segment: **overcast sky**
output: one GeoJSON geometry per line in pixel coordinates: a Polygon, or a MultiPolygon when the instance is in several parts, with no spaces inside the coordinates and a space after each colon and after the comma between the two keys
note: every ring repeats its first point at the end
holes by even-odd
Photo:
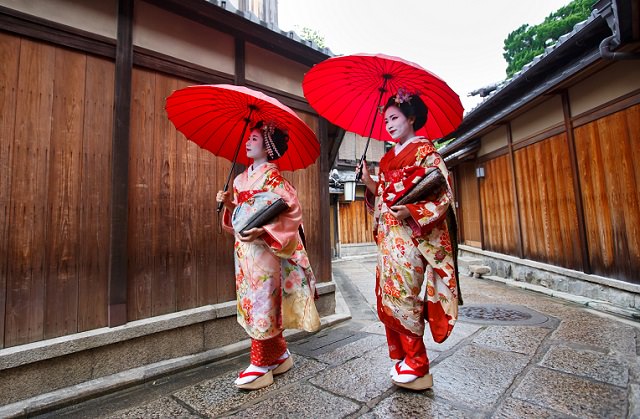
{"type": "Polygon", "coordinates": [[[502,56],[504,38],[523,23],[540,24],[546,16],[567,4],[570,0],[379,0],[278,0],[279,16],[279,27],[284,30],[295,30],[295,26],[316,29],[325,39],[326,45],[336,54],[348,54],[362,52],[394,55],[417,63],[444,79],[461,98],[465,111],[470,111],[481,99],[477,97],[467,97],[467,93],[480,87],[502,80],[506,77],[506,62],[502,56]]]}

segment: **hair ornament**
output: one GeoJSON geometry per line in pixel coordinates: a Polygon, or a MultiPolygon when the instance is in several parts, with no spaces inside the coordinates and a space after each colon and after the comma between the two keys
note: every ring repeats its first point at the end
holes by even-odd
{"type": "Polygon", "coordinates": [[[402,88],[399,88],[396,94],[394,99],[396,104],[399,105],[403,103],[411,103],[411,99],[414,94],[409,92],[409,91],[404,88],[400,87],[402,88]]]}
{"type": "Polygon", "coordinates": [[[282,156],[275,145],[272,137],[275,131],[276,126],[272,123],[264,123],[262,127],[262,131],[263,135],[265,148],[271,160],[276,156],[279,158],[282,156]]]}

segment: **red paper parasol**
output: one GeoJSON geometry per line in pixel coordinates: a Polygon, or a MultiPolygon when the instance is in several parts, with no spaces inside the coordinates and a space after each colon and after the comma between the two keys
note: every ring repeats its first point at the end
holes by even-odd
{"type": "Polygon", "coordinates": [[[383,118],[377,113],[386,103],[401,87],[411,93],[417,93],[428,108],[428,118],[425,126],[415,133],[431,139],[441,138],[456,129],[462,120],[463,108],[458,95],[441,79],[417,64],[396,57],[380,54],[355,54],[345,56],[330,58],[314,66],[305,76],[303,82],[304,95],[315,110],[326,119],[348,131],[379,140],[394,141],[386,131],[383,118]]]}
{"type": "MultiPolygon", "coordinates": [[[[284,156],[275,161],[281,170],[294,170],[304,168],[314,163],[320,152],[320,145],[315,134],[292,110],[275,99],[260,92],[241,86],[220,84],[190,86],[173,92],[167,99],[165,108],[172,123],[190,140],[216,155],[241,164],[249,166],[250,162],[245,153],[238,153],[248,130],[259,121],[272,122],[287,132],[289,136],[288,149],[284,156]]],[[[233,168],[232,167],[223,190],[227,190],[233,168]]]]}

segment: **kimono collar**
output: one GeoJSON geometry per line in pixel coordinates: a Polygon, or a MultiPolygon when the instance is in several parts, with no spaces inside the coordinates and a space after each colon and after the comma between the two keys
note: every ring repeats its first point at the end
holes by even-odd
{"type": "Polygon", "coordinates": [[[247,170],[248,172],[248,176],[250,176],[257,171],[260,171],[261,168],[264,168],[265,165],[268,165],[268,162],[266,161],[256,166],[253,165],[255,164],[251,164],[248,168],[247,170]]]}
{"type": "Polygon", "coordinates": [[[396,156],[409,144],[417,140],[418,139],[423,138],[420,136],[415,136],[406,141],[402,144],[398,144],[394,147],[394,151],[396,156]]]}

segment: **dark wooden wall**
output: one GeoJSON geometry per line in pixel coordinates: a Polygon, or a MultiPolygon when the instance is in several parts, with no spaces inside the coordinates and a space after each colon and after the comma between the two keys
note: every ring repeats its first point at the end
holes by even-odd
{"type": "Polygon", "coordinates": [[[458,166],[455,171],[456,187],[457,198],[459,203],[465,203],[458,208],[458,221],[460,225],[460,238],[461,242],[469,245],[480,246],[481,240],[480,205],[478,193],[478,181],[476,177],[475,163],[463,163],[458,166]]]}
{"type": "Polygon", "coordinates": [[[520,209],[524,256],[526,258],[575,269],[581,269],[580,247],[575,245],[579,240],[576,209],[567,141],[565,134],[560,134],[516,151],[514,155],[519,199],[518,204],[520,209]]]}
{"type": "Polygon", "coordinates": [[[351,202],[340,202],[339,206],[340,234],[340,240],[341,244],[369,243],[374,241],[372,229],[372,215],[367,211],[365,203],[362,199],[351,202]]]}
{"type": "Polygon", "coordinates": [[[109,61],[0,32],[0,347],[7,347],[91,329],[106,325],[109,224],[109,190],[114,81],[114,64],[109,61]]]}
{"type": "Polygon", "coordinates": [[[640,137],[640,92],[634,92],[620,99],[604,105],[592,112],[569,118],[571,131],[558,133],[555,127],[548,136],[538,135],[539,139],[515,144],[513,154],[513,171],[510,170],[510,152],[505,148],[474,162],[458,165],[456,169],[463,239],[467,242],[473,230],[469,220],[480,218],[482,226],[482,248],[538,261],[640,284],[640,137]],[[485,167],[485,178],[479,181],[480,211],[474,193],[474,175],[470,167],[485,167]],[[572,167],[573,147],[575,151],[576,167],[572,167]],[[580,238],[583,225],[585,239],[580,238]]]}
{"type": "Polygon", "coordinates": [[[622,279],[636,283],[640,282],[640,105],[636,105],[576,128],[574,132],[587,235],[587,245],[591,270],[597,274],[622,279]]]}
{"type": "Polygon", "coordinates": [[[515,199],[512,188],[513,178],[510,169],[508,155],[503,155],[484,163],[485,177],[480,179],[480,196],[483,227],[484,248],[495,252],[512,254],[516,253],[517,238],[515,233],[516,229],[515,199]]]}
{"type": "MultiPolygon", "coordinates": [[[[108,326],[111,199],[112,136],[114,108],[115,72],[114,60],[0,31],[0,348],[8,347],[108,326]]],[[[130,109],[128,195],[127,251],[126,306],[127,322],[235,299],[232,236],[219,233],[214,195],[222,187],[231,163],[197,147],[177,132],[164,113],[165,98],[174,90],[197,82],[171,73],[170,64],[161,72],[148,65],[133,67],[130,109]]],[[[325,219],[329,204],[327,150],[323,143],[321,160],[305,170],[285,174],[297,188],[303,208],[309,256],[318,280],[331,281],[331,261],[328,224],[325,219]]],[[[299,111],[299,115],[321,136],[322,132],[316,115],[299,111]]],[[[161,62],[162,57],[155,57],[153,63],[161,62]]]]}

